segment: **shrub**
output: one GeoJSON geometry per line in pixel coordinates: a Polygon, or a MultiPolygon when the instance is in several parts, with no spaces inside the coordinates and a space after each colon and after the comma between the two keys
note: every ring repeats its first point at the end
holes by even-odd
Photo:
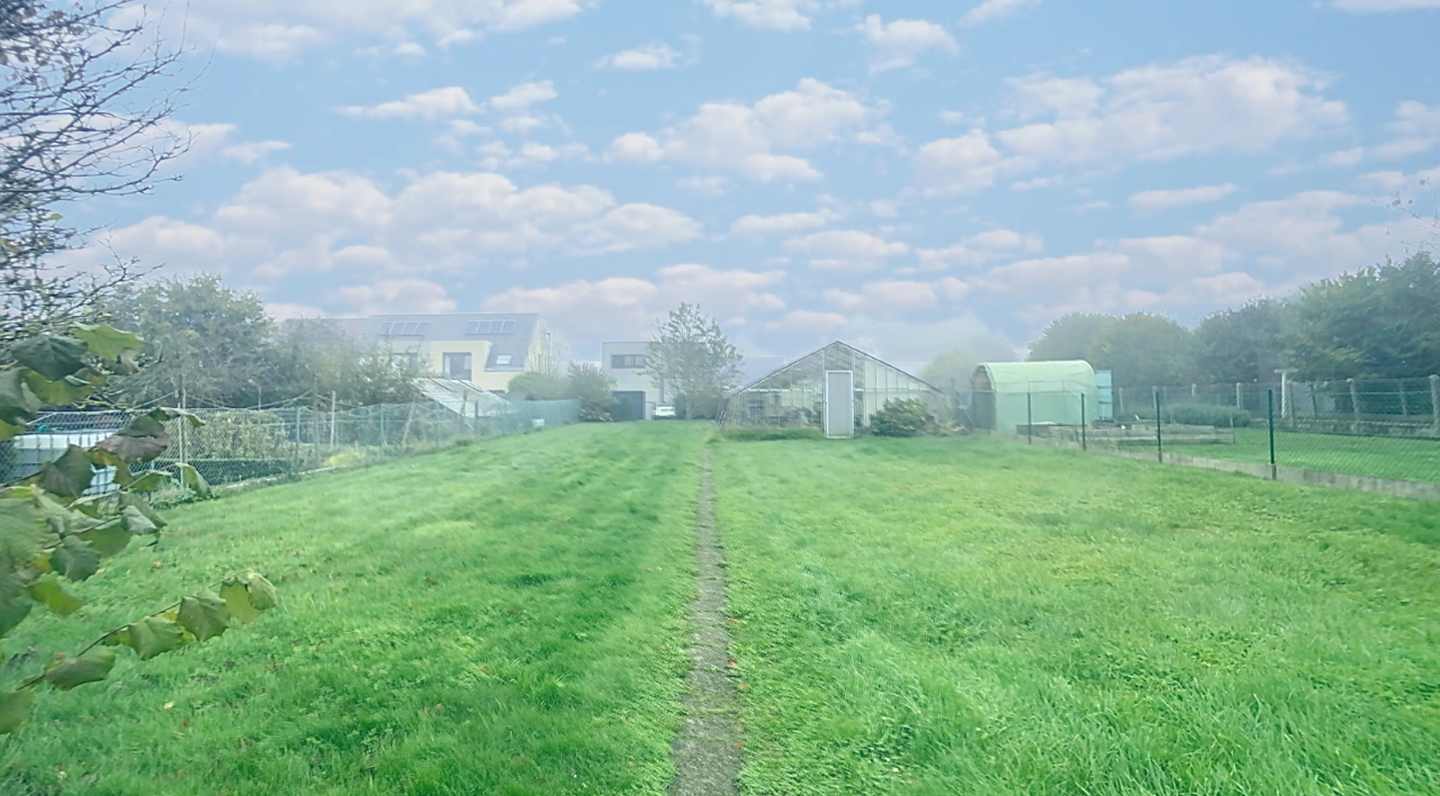
{"type": "MultiPolygon", "coordinates": [[[[1184,425],[1245,428],[1250,426],[1252,417],[1248,411],[1233,407],[1204,404],[1176,404],[1162,407],[1163,422],[1184,425]]],[[[1143,419],[1154,420],[1153,408],[1138,415],[1143,419]]]]}
{"type": "Polygon", "coordinates": [[[934,419],[923,402],[916,399],[888,400],[882,409],[872,415],[870,427],[871,432],[877,436],[908,437],[923,434],[933,426],[934,419]]]}

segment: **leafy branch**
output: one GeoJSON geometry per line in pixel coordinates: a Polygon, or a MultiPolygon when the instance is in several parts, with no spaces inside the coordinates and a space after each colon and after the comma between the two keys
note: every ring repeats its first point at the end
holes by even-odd
{"type": "MultiPolygon", "coordinates": [[[[172,444],[166,423],[178,420],[198,427],[203,423],[190,413],[175,409],[157,409],[134,418],[124,427],[87,450],[72,444],[58,459],[44,464],[36,474],[0,489],[0,639],[20,624],[38,603],[61,617],[71,615],[88,603],[65,588],[64,581],[81,582],[98,573],[101,559],[122,554],[136,536],[158,537],[167,523],[149,502],[147,495],[178,482],[204,498],[210,496],[210,487],[193,467],[182,463],[137,474],[131,466],[152,463],[172,444]],[[114,492],[87,496],[98,472],[110,471],[114,492]]],[[[25,680],[15,691],[0,695],[0,734],[15,732],[33,712],[34,688],[46,683],[63,691],[107,678],[117,659],[112,647],[129,646],[141,660],[223,634],[234,622],[249,623],[277,602],[275,589],[262,575],[250,571],[183,599],[145,618],[108,631],[74,657],[59,656],[46,670],[25,680]]],[[[84,400],[114,376],[135,373],[135,359],[144,344],[137,336],[103,325],[75,325],[66,336],[40,336],[23,341],[11,349],[14,365],[0,372],[0,442],[22,434],[45,404],[69,404],[84,400]]]]}

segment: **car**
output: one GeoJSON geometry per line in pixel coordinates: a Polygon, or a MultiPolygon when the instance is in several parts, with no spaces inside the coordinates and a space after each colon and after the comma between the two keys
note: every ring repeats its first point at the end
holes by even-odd
{"type": "Polygon", "coordinates": [[[654,419],[672,419],[676,417],[675,407],[672,405],[657,405],[654,410],[653,415],[654,419]]]}

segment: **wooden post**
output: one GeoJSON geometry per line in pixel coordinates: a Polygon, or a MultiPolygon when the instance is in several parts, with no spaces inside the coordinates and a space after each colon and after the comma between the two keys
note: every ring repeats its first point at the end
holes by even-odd
{"type": "Polygon", "coordinates": [[[1349,385],[1349,389],[1352,402],[1352,414],[1353,418],[1352,431],[1356,434],[1360,434],[1361,414],[1358,386],[1354,378],[1347,380],[1349,385]]]}

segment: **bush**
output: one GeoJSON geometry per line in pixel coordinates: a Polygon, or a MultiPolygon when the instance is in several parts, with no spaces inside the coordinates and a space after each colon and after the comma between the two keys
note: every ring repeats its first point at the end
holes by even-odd
{"type": "Polygon", "coordinates": [[[825,440],[823,432],[819,429],[811,427],[804,428],[754,428],[732,429],[718,432],[708,437],[707,441],[736,442],[786,440],[825,440]]]}
{"type": "MultiPolygon", "coordinates": [[[[1204,404],[1177,404],[1162,407],[1163,422],[1182,425],[1209,426],[1220,428],[1245,428],[1250,426],[1253,417],[1248,411],[1233,407],[1204,404]]],[[[1143,419],[1154,420],[1153,408],[1148,412],[1141,412],[1139,416],[1143,419]]]]}
{"type": "Polygon", "coordinates": [[[934,424],[934,419],[923,402],[916,399],[888,400],[884,406],[871,417],[870,431],[877,436],[910,437],[926,433],[934,424]]]}

